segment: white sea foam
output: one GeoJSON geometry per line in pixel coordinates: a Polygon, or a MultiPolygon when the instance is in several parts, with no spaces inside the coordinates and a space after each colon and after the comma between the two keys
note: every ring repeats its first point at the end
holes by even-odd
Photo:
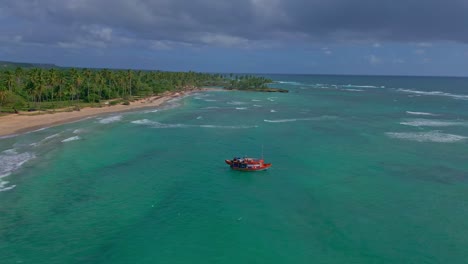
{"type": "Polygon", "coordinates": [[[215,106],[212,106],[208,107],[203,108],[205,109],[217,109],[220,107],[215,106]]]}
{"type": "Polygon", "coordinates": [[[117,116],[112,116],[104,118],[99,121],[99,123],[103,124],[107,124],[120,121],[122,118],[122,116],[120,115],[115,115],[117,116]]]}
{"type": "Polygon", "coordinates": [[[466,122],[452,121],[437,120],[423,119],[413,119],[404,122],[400,122],[400,124],[410,126],[421,127],[425,126],[426,127],[438,127],[457,126],[466,126],[467,124],[466,122]]]}
{"type": "Polygon", "coordinates": [[[366,85],[359,85],[350,84],[346,85],[343,85],[343,87],[348,87],[363,88],[382,88],[385,86],[382,86],[378,87],[380,86],[366,85]]]}
{"type": "Polygon", "coordinates": [[[239,110],[245,110],[248,108],[246,107],[237,107],[234,109],[239,110]]]}
{"type": "Polygon", "coordinates": [[[359,89],[341,89],[344,91],[358,92],[362,92],[365,90],[359,89]]]}
{"type": "Polygon", "coordinates": [[[270,112],[273,113],[278,112],[276,110],[272,109],[271,108],[270,112]]]}
{"type": "MultiPolygon", "coordinates": [[[[61,134],[59,133],[55,134],[54,134],[50,136],[48,136],[41,141],[46,141],[57,137],[61,134]]],[[[76,129],[75,131],[72,133],[75,133],[76,129]]]]}
{"type": "Polygon", "coordinates": [[[71,137],[63,140],[60,142],[64,142],[62,143],[73,141],[78,140],[81,138],[78,136],[73,136],[75,137],[71,137]]]}
{"type": "Polygon", "coordinates": [[[199,120],[203,118],[202,116],[199,116],[195,119],[199,120]]]}
{"type": "Polygon", "coordinates": [[[234,129],[239,129],[254,128],[258,126],[241,125],[235,126],[212,125],[197,125],[177,124],[166,124],[155,121],[153,121],[146,119],[142,119],[144,120],[139,120],[133,121],[130,123],[142,125],[147,125],[153,128],[198,128],[196,127],[203,128],[215,128],[234,129]]]}
{"type": "Polygon", "coordinates": [[[36,156],[32,153],[27,152],[21,153],[17,153],[17,150],[11,149],[1,152],[0,157],[0,191],[6,191],[14,188],[16,185],[6,186],[10,182],[1,180],[3,178],[9,176],[13,172],[19,169],[23,164],[32,159],[36,156]]]}
{"type": "Polygon", "coordinates": [[[283,119],[273,120],[269,120],[265,119],[264,122],[273,123],[277,123],[290,122],[294,122],[298,120],[296,119],[283,119]]]}
{"type": "Polygon", "coordinates": [[[322,116],[318,117],[302,118],[281,119],[279,119],[271,120],[265,119],[264,122],[273,123],[282,123],[287,122],[306,121],[317,121],[321,120],[332,119],[337,118],[334,116],[322,116]]]}
{"type": "Polygon", "coordinates": [[[242,129],[255,128],[259,126],[253,125],[252,126],[246,125],[231,126],[213,125],[200,125],[200,127],[205,128],[213,128],[230,129],[242,129]]]}
{"type": "Polygon", "coordinates": [[[436,114],[424,112],[420,112],[406,111],[407,114],[413,115],[417,115],[432,116],[439,116],[436,114]]]}
{"type": "Polygon", "coordinates": [[[34,146],[34,147],[39,145],[50,140],[59,136],[61,134],[59,133],[55,134],[46,137],[40,141],[35,143],[31,143],[30,146],[34,146]]]}
{"type": "Polygon", "coordinates": [[[247,104],[245,102],[235,101],[231,101],[226,104],[235,105],[240,105],[247,104]]]}
{"type": "Polygon", "coordinates": [[[452,143],[461,141],[466,139],[467,137],[462,136],[458,135],[442,133],[439,131],[430,131],[428,132],[390,132],[384,133],[388,136],[392,138],[415,141],[420,142],[429,142],[448,143],[452,143]]]}
{"type": "Polygon", "coordinates": [[[4,151],[0,153],[9,154],[10,155],[17,154],[17,153],[16,149],[6,149],[8,150],[4,150],[4,151]]]}
{"type": "Polygon", "coordinates": [[[445,92],[437,91],[421,91],[417,90],[405,89],[400,88],[396,90],[400,92],[401,92],[417,94],[418,95],[438,96],[442,96],[449,97],[456,99],[463,100],[468,100],[468,95],[453,94],[445,92]]]}
{"type": "Polygon", "coordinates": [[[257,105],[255,104],[252,106],[257,107],[262,107],[262,105],[257,105]]]}
{"type": "Polygon", "coordinates": [[[32,133],[42,131],[47,129],[50,127],[46,127],[42,128],[29,132],[27,133],[32,133]]]}
{"type": "Polygon", "coordinates": [[[218,100],[213,99],[206,99],[203,101],[210,102],[214,102],[218,100]]]}
{"type": "Polygon", "coordinates": [[[302,85],[301,83],[292,81],[276,81],[281,84],[298,85],[302,85]]]}
{"type": "Polygon", "coordinates": [[[266,99],[272,102],[276,100],[275,99],[278,97],[269,97],[266,99]]]}
{"type": "Polygon", "coordinates": [[[149,110],[142,112],[145,113],[155,113],[159,111],[160,110],[156,109],[154,110],[149,110]]]}
{"type": "Polygon", "coordinates": [[[19,135],[17,134],[12,134],[10,135],[0,136],[0,140],[3,139],[5,139],[15,137],[19,135]]]}
{"type": "Polygon", "coordinates": [[[256,99],[252,99],[252,101],[256,102],[260,102],[261,100],[256,99]]]}

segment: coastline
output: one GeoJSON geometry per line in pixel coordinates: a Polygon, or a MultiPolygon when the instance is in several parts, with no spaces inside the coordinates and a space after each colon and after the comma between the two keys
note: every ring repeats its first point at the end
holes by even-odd
{"type": "Polygon", "coordinates": [[[80,109],[80,111],[43,113],[41,114],[26,114],[22,113],[16,114],[12,114],[0,117],[0,138],[2,138],[33,131],[44,128],[56,126],[81,120],[87,118],[98,116],[104,114],[123,112],[139,109],[157,107],[172,99],[185,96],[195,92],[214,90],[207,88],[200,88],[186,91],[172,92],[167,92],[160,95],[137,100],[133,102],[130,102],[130,105],[118,105],[98,107],[88,107],[80,109]]]}

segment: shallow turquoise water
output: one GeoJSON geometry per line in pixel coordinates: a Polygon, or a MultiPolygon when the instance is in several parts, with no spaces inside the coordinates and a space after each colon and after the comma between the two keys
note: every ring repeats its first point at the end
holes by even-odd
{"type": "Polygon", "coordinates": [[[0,175],[10,175],[0,180],[0,263],[409,263],[464,263],[468,261],[468,167],[466,151],[468,144],[468,80],[462,78],[326,76],[270,76],[280,82],[273,86],[291,89],[289,94],[277,94],[238,92],[210,92],[194,95],[171,103],[162,108],[100,117],[0,140],[0,175]],[[243,155],[260,156],[263,144],[266,161],[274,163],[270,171],[247,173],[232,171],[224,164],[224,159],[243,155]]]}

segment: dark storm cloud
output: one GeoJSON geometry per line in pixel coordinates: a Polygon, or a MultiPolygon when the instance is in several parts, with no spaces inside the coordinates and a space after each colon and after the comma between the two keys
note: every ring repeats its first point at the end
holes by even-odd
{"type": "Polygon", "coordinates": [[[4,36],[0,41],[4,42],[7,36],[28,43],[59,44],[64,47],[117,45],[149,41],[155,41],[159,46],[163,43],[175,43],[223,45],[247,45],[261,41],[286,42],[296,40],[303,41],[375,41],[420,42],[445,41],[468,42],[468,1],[456,0],[443,1],[439,0],[409,0],[393,1],[359,0],[202,0],[195,1],[179,0],[38,0],[2,0],[0,6],[0,33],[4,36]]]}

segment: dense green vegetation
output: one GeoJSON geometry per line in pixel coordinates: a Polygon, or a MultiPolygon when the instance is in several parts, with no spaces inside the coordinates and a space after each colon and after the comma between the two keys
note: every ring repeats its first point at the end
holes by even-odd
{"type": "Polygon", "coordinates": [[[237,77],[232,78],[232,74],[227,84],[225,85],[225,89],[232,90],[252,91],[267,92],[288,92],[288,90],[268,87],[267,84],[274,82],[270,79],[249,75],[235,76],[237,77]]]}
{"type": "Polygon", "coordinates": [[[180,91],[207,86],[218,86],[230,89],[264,91],[269,91],[266,85],[272,81],[263,77],[247,76],[239,76],[190,72],[166,72],[158,71],[91,69],[32,67],[22,64],[18,64],[26,67],[5,67],[0,73],[0,112],[6,112],[29,111],[65,108],[77,110],[85,106],[101,106],[103,99],[111,104],[121,103],[125,104],[134,99],[160,94],[167,91],[180,91]]]}

